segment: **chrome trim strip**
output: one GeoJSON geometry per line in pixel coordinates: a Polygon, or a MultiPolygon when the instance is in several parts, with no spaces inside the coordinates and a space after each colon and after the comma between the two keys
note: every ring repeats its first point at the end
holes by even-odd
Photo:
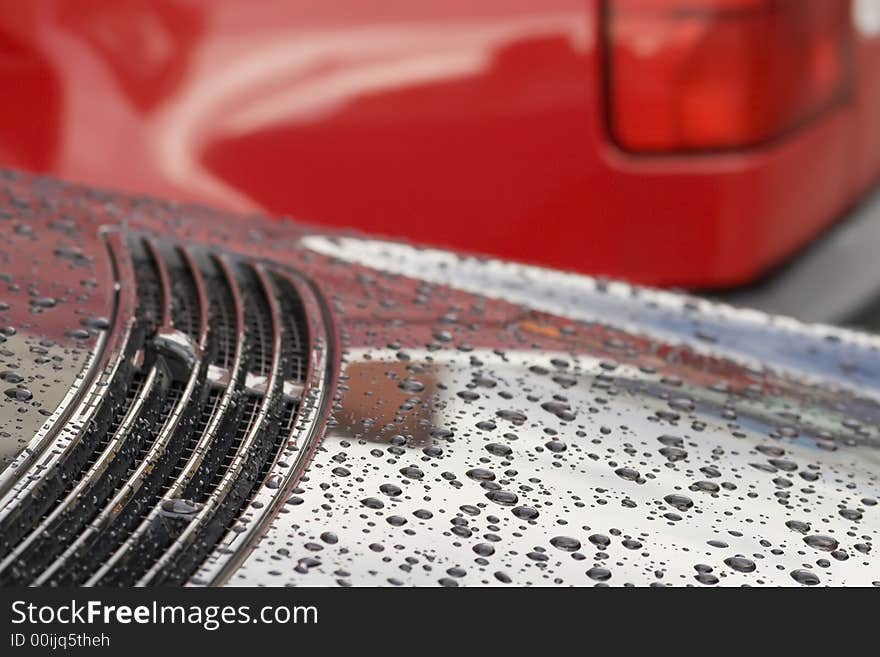
{"type": "Polygon", "coordinates": [[[222,586],[250,553],[258,540],[266,531],[294,487],[320,442],[333,397],[332,367],[335,357],[333,337],[329,329],[333,326],[330,308],[322,298],[315,284],[301,275],[275,270],[289,282],[300,296],[308,323],[308,344],[309,362],[305,386],[285,448],[276,455],[272,466],[244,513],[254,513],[243,532],[228,532],[214,548],[212,552],[188,581],[186,586],[222,586]],[[284,459],[295,453],[291,463],[282,466],[284,459]]]}
{"type": "MultiPolygon", "coordinates": [[[[179,499],[188,484],[196,474],[229,411],[232,407],[239,381],[243,376],[245,337],[244,305],[235,275],[226,258],[221,256],[214,259],[230,289],[235,311],[236,333],[236,346],[232,364],[226,386],[205,430],[184,467],[165,494],[164,499],[179,499]]],[[[115,563],[139,543],[155,522],[160,521],[161,504],[156,504],[112,557],[115,563]]],[[[148,577],[156,567],[155,564],[147,574],[148,577]]]]}
{"type": "Polygon", "coordinates": [[[37,540],[44,536],[55,521],[74,507],[79,498],[93,485],[97,482],[110,465],[125,443],[142,411],[144,404],[151,394],[158,375],[157,367],[152,367],[146,377],[140,390],[111,439],[97,460],[57,507],[32,530],[0,564],[0,571],[6,570],[30,546],[37,540]]]}
{"type": "Polygon", "coordinates": [[[138,586],[145,586],[186,549],[195,538],[199,529],[210,522],[214,511],[218,508],[234,485],[247,460],[249,451],[262,430],[274,403],[280,397],[282,381],[280,375],[281,343],[282,339],[278,304],[271,281],[262,266],[255,266],[254,270],[259,280],[269,307],[273,333],[271,370],[266,393],[255,418],[222,479],[203,506],[195,515],[185,529],[163,555],[139,581],[138,586]]]}
{"type": "Polygon", "coordinates": [[[107,231],[103,233],[107,244],[116,278],[116,293],[111,329],[102,333],[96,345],[95,354],[79,381],[79,385],[75,385],[22,453],[3,473],[5,477],[0,480],[0,522],[6,520],[19,506],[22,500],[31,495],[75,447],[100,406],[108,386],[125,360],[125,348],[128,344],[135,324],[136,289],[129,250],[117,231],[107,231]],[[45,454],[45,459],[36,463],[45,454]]]}
{"type": "MultiPolygon", "coordinates": [[[[109,525],[119,514],[144,483],[155,465],[164,455],[199,384],[204,356],[206,352],[208,340],[208,305],[206,292],[200,269],[196,266],[190,254],[185,249],[178,249],[193,277],[199,299],[200,315],[199,339],[196,345],[197,348],[186,383],[179,399],[168,416],[158,436],[143,460],[126,483],[120,489],[98,518],[91,526],[97,531],[109,525]]],[[[85,586],[93,586],[108,572],[123,555],[127,548],[131,539],[130,535],[87,581],[85,586]]],[[[159,270],[165,270],[164,276],[168,276],[164,261],[160,259],[163,264],[159,270]]]]}

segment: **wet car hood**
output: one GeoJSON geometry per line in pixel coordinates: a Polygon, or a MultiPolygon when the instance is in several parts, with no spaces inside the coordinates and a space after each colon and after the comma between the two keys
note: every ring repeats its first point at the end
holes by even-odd
{"type": "MultiPolygon", "coordinates": [[[[304,226],[92,191],[10,173],[4,176],[2,259],[5,290],[0,295],[0,327],[5,327],[1,370],[18,372],[3,384],[12,391],[0,402],[0,425],[8,454],[16,454],[64,411],[64,395],[82,381],[113,339],[112,322],[127,311],[114,302],[118,279],[100,234],[129,232],[156,235],[242,254],[295,270],[311,281],[326,315],[325,406],[316,406],[321,430],[287,446],[291,471],[268,495],[280,502],[265,529],[243,544],[232,530],[193,577],[191,584],[212,582],[220,561],[230,585],[548,585],[877,584],[877,559],[880,392],[880,341],[873,336],[720,306],[706,301],[558,272],[463,256],[352,235],[328,234],[304,226]]],[[[245,510],[238,525],[246,526],[256,507],[245,510]]],[[[1,477],[17,478],[15,462],[1,477]]]]}

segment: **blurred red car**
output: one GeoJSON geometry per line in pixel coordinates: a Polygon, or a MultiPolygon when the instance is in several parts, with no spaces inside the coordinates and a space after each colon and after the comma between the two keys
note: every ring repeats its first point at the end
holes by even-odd
{"type": "Polygon", "coordinates": [[[437,0],[154,1],[120,0],[7,2],[0,13],[0,80],[7,91],[0,109],[0,163],[92,184],[211,204],[235,210],[257,210],[475,252],[659,285],[722,289],[749,283],[797,252],[860,200],[880,176],[880,0],[437,0]]]}

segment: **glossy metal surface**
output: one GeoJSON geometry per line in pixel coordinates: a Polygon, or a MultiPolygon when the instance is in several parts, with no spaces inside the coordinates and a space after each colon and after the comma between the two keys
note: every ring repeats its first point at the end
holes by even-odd
{"type": "Polygon", "coordinates": [[[192,577],[189,584],[195,586],[217,585],[227,582],[244,560],[248,558],[257,541],[265,534],[271,521],[284,507],[287,496],[308,464],[323,437],[325,421],[332,403],[336,377],[336,337],[327,331],[332,327],[330,310],[314,290],[314,282],[301,279],[300,275],[290,274],[286,278],[296,289],[307,313],[310,355],[305,387],[299,391],[298,409],[285,443],[269,470],[265,480],[254,496],[247,511],[236,525],[236,531],[228,532],[219,545],[192,577]]]}
{"type": "MultiPolygon", "coordinates": [[[[50,234],[54,215],[33,213],[34,208],[80,207],[84,213],[68,225],[67,239],[101,250],[94,236],[101,225],[115,225],[250,255],[295,270],[314,286],[310,313],[323,312],[328,351],[316,352],[313,363],[325,372],[327,404],[318,404],[317,426],[290,441],[283,461],[295,469],[263,489],[244,517],[272,521],[235,548],[233,558],[219,550],[202,570],[208,581],[255,585],[692,584],[877,584],[880,519],[880,338],[731,308],[695,299],[572,275],[349,236],[317,233],[286,222],[251,221],[199,208],[87,192],[52,182],[6,177],[3,185],[19,202],[2,206],[14,222],[29,226],[38,243],[50,234]]],[[[58,307],[32,318],[30,337],[58,332],[49,319],[58,307]]],[[[17,253],[3,250],[11,271],[30,269],[17,253]]],[[[18,413],[2,406],[4,422],[18,413]]],[[[3,343],[16,348],[19,332],[3,343]]],[[[79,371],[61,370],[69,382],[79,371]]]]}
{"type": "Polygon", "coordinates": [[[877,338],[714,306],[706,302],[565,275],[372,241],[307,236],[302,243],[332,260],[312,266],[336,302],[344,353],[339,383],[341,394],[322,445],[273,528],[230,583],[318,585],[651,584],[660,585],[877,584],[878,481],[880,346],[877,338]]]}
{"type": "MultiPolygon", "coordinates": [[[[174,198],[204,201],[233,210],[257,209],[298,218],[580,271],[663,285],[724,286],[745,282],[797,250],[855,201],[880,176],[880,42],[869,0],[853,2],[853,76],[850,96],[832,112],[767,147],[725,154],[642,157],[624,154],[611,145],[605,122],[598,0],[448,0],[427,2],[340,0],[146,2],[40,0],[10,5],[0,16],[0,80],[15,90],[0,108],[0,162],[88,183],[174,198]]],[[[633,42],[630,50],[665,48],[663,42],[633,42]]]]}
{"type": "MultiPolygon", "coordinates": [[[[0,472],[4,471],[17,454],[20,462],[0,475],[0,494],[8,493],[8,473],[52,441],[64,441],[56,429],[69,419],[75,405],[89,394],[90,378],[79,377],[82,370],[94,374],[109,361],[102,352],[108,338],[106,331],[120,303],[120,339],[132,304],[127,292],[116,288],[118,279],[105,238],[95,232],[79,232],[83,209],[60,198],[53,206],[33,206],[19,192],[15,174],[3,173],[0,193],[0,279],[0,472]]],[[[116,250],[117,258],[124,258],[124,251],[116,250]]],[[[128,268],[124,260],[117,265],[128,268]]]]}

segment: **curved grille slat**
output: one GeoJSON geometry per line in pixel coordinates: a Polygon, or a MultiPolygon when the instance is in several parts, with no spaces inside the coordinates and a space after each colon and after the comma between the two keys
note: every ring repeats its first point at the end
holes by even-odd
{"type": "Polygon", "coordinates": [[[204,276],[209,290],[209,299],[211,306],[211,323],[210,327],[216,347],[215,365],[228,370],[234,366],[236,359],[241,358],[244,342],[244,313],[240,290],[227,260],[222,255],[211,259],[215,274],[204,276]]]}
{"type": "Polygon", "coordinates": [[[257,274],[252,268],[247,268],[244,275],[250,282],[249,287],[255,290],[248,300],[250,307],[246,315],[247,330],[249,335],[251,364],[250,371],[254,376],[263,377],[275,374],[276,366],[273,360],[281,356],[279,351],[275,350],[275,340],[280,338],[277,309],[274,295],[261,278],[261,274],[257,274]]]}
{"type": "Polygon", "coordinates": [[[0,580],[3,584],[29,581],[79,535],[99,510],[97,501],[105,499],[112,492],[133,462],[146,435],[136,430],[143,424],[150,424],[154,422],[167,386],[167,372],[155,364],[146,375],[138,375],[129,390],[122,417],[115,418],[105,446],[83,478],[73,486],[64,499],[0,565],[0,580]]]}
{"type": "MultiPolygon", "coordinates": [[[[277,512],[295,482],[296,474],[302,471],[319,438],[322,418],[328,413],[332,394],[331,369],[328,365],[333,356],[327,328],[330,322],[330,309],[319,298],[313,286],[300,277],[287,273],[275,273],[275,281],[281,295],[283,316],[290,318],[301,339],[300,345],[303,368],[300,373],[303,392],[296,398],[285,395],[285,413],[274,459],[268,460],[257,485],[252,492],[247,509],[241,512],[248,522],[239,524],[234,531],[227,531],[198,569],[189,578],[186,584],[195,586],[222,584],[277,512]]],[[[287,369],[289,375],[295,374],[296,369],[287,369]]]]}
{"type": "MultiPolygon", "coordinates": [[[[177,315],[173,303],[169,325],[160,326],[153,342],[157,355],[167,363],[172,381],[171,393],[177,397],[166,410],[161,427],[136,467],[121,487],[117,490],[93,524],[96,528],[89,540],[79,542],[77,550],[70,554],[65,554],[65,562],[52,577],[54,583],[79,584],[102,564],[131,531],[143,509],[150,507],[159,493],[164,480],[186,442],[186,434],[204,399],[202,392],[207,364],[204,354],[207,348],[208,319],[206,295],[199,270],[194,266],[186,251],[177,251],[180,261],[175,269],[175,277],[191,276],[199,298],[199,340],[195,343],[178,328],[191,319],[177,315]]],[[[159,253],[158,247],[152,246],[152,252],[162,264],[158,269],[171,280],[171,276],[167,262],[173,254],[159,253]]]]}
{"type": "MultiPolygon", "coordinates": [[[[151,509],[126,541],[110,559],[102,572],[106,572],[105,583],[130,583],[155,560],[157,554],[173,540],[182,526],[167,519],[174,516],[182,501],[187,499],[184,494],[197,477],[208,478],[204,471],[214,472],[221,464],[211,465],[211,454],[222,454],[225,445],[231,440],[234,427],[240,424],[241,410],[236,403],[241,393],[246,363],[245,311],[238,283],[230,265],[222,258],[217,258],[214,263],[222,276],[219,280],[228,294],[225,299],[231,301],[231,308],[226,308],[223,295],[213,294],[212,317],[221,314],[232,317],[233,326],[221,326],[221,331],[232,331],[234,336],[229,342],[235,345],[230,362],[231,368],[223,375],[227,382],[221,393],[220,381],[213,382],[216,387],[210,391],[208,401],[190,440],[191,447],[182,454],[174,473],[174,479],[164,493],[162,502],[151,509]]],[[[221,348],[215,352],[213,366],[221,368],[228,358],[221,348]]],[[[183,510],[189,509],[184,503],[183,510]]]]}
{"type": "Polygon", "coordinates": [[[307,339],[309,332],[306,326],[306,316],[300,294],[290,280],[280,274],[274,274],[272,278],[278,292],[281,315],[281,321],[285,337],[282,352],[282,360],[281,364],[284,381],[301,385],[306,381],[308,349],[307,339]]]}
{"type": "Polygon", "coordinates": [[[108,241],[117,272],[121,280],[119,304],[114,315],[107,351],[108,357],[100,374],[91,384],[84,402],[58,432],[52,448],[44,447],[43,451],[46,455],[28,469],[21,470],[17,482],[0,501],[0,558],[9,555],[18,543],[26,538],[40,521],[58,505],[67,488],[67,482],[81,475],[95,450],[99,445],[120,405],[124,404],[124,395],[133,374],[132,360],[144,337],[135,320],[134,284],[128,254],[124,242],[111,235],[108,241]]]}
{"type": "MultiPolygon", "coordinates": [[[[225,377],[228,381],[215,411],[211,416],[190,458],[169,490],[169,497],[183,497],[186,489],[192,485],[203,468],[204,461],[214,445],[223,441],[214,439],[225,432],[231,433],[238,416],[234,404],[240,395],[244,380],[246,365],[246,352],[247,341],[245,329],[245,308],[240,289],[233,271],[228,262],[222,258],[217,258],[216,263],[221,271],[225,287],[229,291],[232,304],[231,314],[234,322],[234,351],[225,377]]],[[[227,361],[227,357],[220,353],[214,358],[218,366],[227,361]]],[[[226,303],[213,306],[226,308],[226,303]]]]}
{"type": "Polygon", "coordinates": [[[260,331],[254,344],[256,355],[252,366],[257,372],[264,373],[268,365],[268,379],[261,399],[250,398],[251,413],[247,426],[240,429],[241,439],[234,442],[234,452],[230,451],[228,465],[220,471],[216,486],[204,497],[200,507],[191,519],[186,520],[186,526],[169,549],[138,584],[178,582],[183,580],[196,568],[227,529],[230,522],[239,512],[259,478],[263,464],[274,446],[277,434],[280,429],[280,404],[282,397],[282,377],[281,364],[283,339],[279,305],[271,280],[262,267],[256,267],[250,273],[259,286],[261,299],[267,306],[266,322],[255,319],[252,325],[260,331]]]}
{"type": "Polygon", "coordinates": [[[82,563],[81,556],[88,553],[88,546],[98,540],[101,533],[110,527],[117,509],[112,502],[116,501],[156,441],[162,424],[161,419],[169,414],[180,397],[181,389],[179,383],[171,382],[168,374],[166,382],[159,394],[155,419],[144,432],[133,432],[141,438],[133,446],[133,457],[126,464],[125,471],[120,474],[112,489],[106,491],[100,502],[96,501],[97,511],[82,531],[46,569],[35,581],[36,585],[52,584],[57,585],[73,585],[90,572],[88,565],[82,563]]]}
{"type": "MultiPolygon", "coordinates": [[[[207,291],[204,287],[204,279],[200,277],[200,270],[188,253],[181,251],[182,256],[186,262],[186,266],[179,276],[175,276],[171,284],[172,299],[171,308],[172,322],[175,328],[185,333],[193,340],[198,342],[203,334],[204,327],[202,320],[207,311],[207,291]]],[[[166,254],[166,260],[171,260],[166,254]]]]}
{"type": "Polygon", "coordinates": [[[46,478],[39,462],[22,471],[21,484],[10,491],[0,512],[0,525],[24,520],[19,531],[0,535],[0,584],[105,585],[185,583],[220,543],[230,544],[229,535],[252,536],[255,525],[246,526],[252,517],[263,523],[262,513],[244,513],[258,494],[264,499],[267,481],[292,453],[295,432],[302,430],[301,399],[309,384],[311,331],[299,290],[286,274],[222,254],[180,247],[133,235],[127,246],[134,259],[117,268],[130,279],[119,288],[137,293],[113,315],[113,359],[106,359],[91,386],[94,394],[71,413],[71,419],[88,418],[71,441],[79,446],[52,465],[65,475],[39,490],[50,491],[49,500],[34,494],[35,504],[27,505],[29,482],[46,478]]]}
{"type": "Polygon", "coordinates": [[[148,326],[151,333],[162,327],[171,325],[171,285],[167,269],[157,247],[153,241],[144,239],[133,242],[133,249],[143,249],[146,257],[139,258],[135,267],[141,274],[137,279],[142,288],[139,292],[139,314],[148,326]]]}

